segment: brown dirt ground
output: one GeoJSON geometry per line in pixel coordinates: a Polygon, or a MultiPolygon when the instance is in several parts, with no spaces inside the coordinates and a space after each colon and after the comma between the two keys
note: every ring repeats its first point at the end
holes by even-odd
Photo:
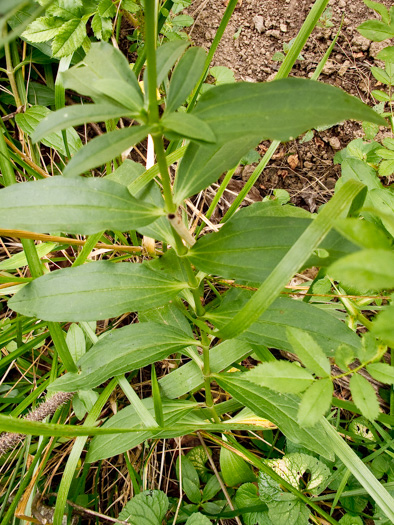
{"type": "MultiPolygon", "coordinates": [[[[213,60],[213,65],[227,66],[233,70],[237,80],[256,82],[271,80],[281,64],[272,60],[273,53],[283,51],[283,45],[295,37],[313,4],[312,0],[243,0],[241,5],[236,8],[213,60]]],[[[369,105],[377,103],[369,93],[379,85],[370,72],[371,66],[376,65],[374,58],[379,50],[386,46],[388,42],[372,43],[357,32],[357,25],[367,20],[378,16],[360,0],[331,0],[329,6],[332,11],[332,28],[315,28],[302,53],[304,60],[296,62],[291,75],[307,78],[311,76],[336,35],[343,13],[344,19],[342,30],[330,58],[319,80],[335,85],[356,96],[369,105]]],[[[282,145],[260,177],[250,197],[255,200],[272,193],[274,188],[284,188],[290,193],[293,203],[313,211],[331,197],[336,180],[340,173],[340,167],[333,164],[333,155],[354,139],[363,136],[361,124],[354,122],[347,122],[322,132],[316,132],[312,140],[303,144],[298,140],[282,145]]],[[[225,3],[220,0],[195,0],[188,11],[196,20],[189,32],[193,44],[209,49],[225,9],[225,3]]],[[[237,171],[234,191],[238,191],[257,164],[237,171]]],[[[258,149],[261,154],[265,153],[268,143],[262,143],[258,149]]],[[[392,6],[391,0],[384,0],[385,6],[392,6]]]]}

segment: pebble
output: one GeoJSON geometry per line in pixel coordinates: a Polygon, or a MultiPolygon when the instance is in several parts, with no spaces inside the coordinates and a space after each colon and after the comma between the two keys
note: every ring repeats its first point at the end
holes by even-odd
{"type": "Polygon", "coordinates": [[[377,54],[383,49],[387,46],[387,41],[382,41],[384,42],[373,42],[370,44],[369,53],[372,57],[376,57],[377,54]]]}
{"type": "Polygon", "coordinates": [[[340,150],[341,148],[341,144],[339,138],[335,136],[334,136],[329,139],[329,143],[334,150],[340,150]]]}
{"type": "Polygon", "coordinates": [[[287,32],[287,28],[286,24],[281,23],[280,26],[280,31],[283,32],[287,32]]]}
{"type": "Polygon", "coordinates": [[[356,34],[352,40],[351,44],[352,44],[353,51],[365,51],[369,49],[370,45],[370,40],[369,40],[361,35],[360,34],[356,34]]]}
{"type": "Polygon", "coordinates": [[[267,32],[266,30],[266,35],[277,39],[281,39],[281,35],[279,30],[268,30],[267,32]]]}
{"type": "Polygon", "coordinates": [[[264,17],[259,15],[256,15],[253,19],[254,26],[257,31],[261,33],[263,33],[265,30],[264,17]]]}

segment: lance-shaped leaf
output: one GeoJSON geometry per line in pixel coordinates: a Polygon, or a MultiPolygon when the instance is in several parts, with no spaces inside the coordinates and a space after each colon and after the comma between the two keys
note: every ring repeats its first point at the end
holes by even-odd
{"type": "MultiPolygon", "coordinates": [[[[126,434],[116,434],[100,436],[94,438],[89,449],[87,460],[90,463],[116,455],[124,452],[155,436],[166,437],[174,436],[175,432],[163,431],[155,434],[150,430],[126,434]]],[[[183,400],[171,400],[163,399],[163,407],[164,425],[169,426],[173,425],[183,418],[196,407],[196,403],[183,400]]],[[[106,428],[141,428],[141,420],[136,412],[134,407],[130,405],[121,410],[107,421],[102,427],[106,428]]],[[[142,403],[154,418],[154,405],[152,397],[142,399],[142,403]]]]}
{"type": "Polygon", "coordinates": [[[92,46],[82,62],[62,73],[65,88],[74,90],[80,94],[91,97],[96,101],[108,100],[99,90],[95,88],[95,82],[101,80],[111,80],[114,84],[118,81],[127,82],[129,96],[133,97],[137,105],[142,108],[143,104],[143,96],[136,77],[123,53],[109,44],[104,42],[92,43],[92,46]]]}
{"type": "Polygon", "coordinates": [[[162,215],[163,211],[153,205],[145,203],[134,198],[125,187],[114,182],[96,178],[70,180],[63,177],[54,177],[42,180],[17,184],[0,190],[0,222],[3,228],[28,230],[42,233],[56,231],[61,231],[86,235],[109,229],[124,231],[137,228],[149,224],[162,215]]]}
{"type": "Polygon", "coordinates": [[[216,180],[222,172],[233,167],[237,161],[261,140],[266,139],[285,141],[296,137],[303,132],[317,126],[332,125],[347,119],[353,119],[367,121],[386,126],[385,120],[359,100],[334,87],[310,80],[291,78],[262,84],[248,83],[229,84],[215,87],[202,95],[193,114],[208,124],[217,138],[216,145],[208,146],[190,145],[178,170],[175,186],[175,199],[179,204],[185,198],[201,190],[216,180]]]}
{"type": "Polygon", "coordinates": [[[165,135],[169,137],[176,136],[188,138],[192,140],[205,143],[210,142],[210,143],[215,142],[215,137],[209,125],[194,115],[189,113],[177,112],[172,113],[165,113],[161,119],[161,123],[163,126],[165,135]]]}
{"type": "Polygon", "coordinates": [[[32,138],[33,142],[37,142],[49,134],[72,126],[76,126],[91,122],[102,122],[108,120],[117,118],[131,114],[130,110],[113,103],[101,102],[103,103],[67,106],[55,112],[51,112],[40,122],[35,130],[32,134],[32,138]]]}
{"type": "Polygon", "coordinates": [[[161,273],[151,270],[148,264],[126,263],[116,264],[105,261],[100,261],[73,268],[68,268],[56,271],[34,280],[17,293],[8,303],[12,309],[30,317],[35,317],[50,321],[93,321],[117,316],[129,311],[137,311],[162,305],[175,297],[187,284],[168,278],[161,273]]]}
{"type": "Polygon", "coordinates": [[[101,384],[110,378],[142,367],[165,358],[169,355],[180,351],[190,345],[195,344],[195,340],[180,330],[163,324],[149,322],[129,325],[113,331],[100,340],[86,353],[77,361],[78,373],[68,373],[62,376],[50,385],[51,390],[69,392],[93,388],[101,384]]]}
{"type": "MultiPolygon", "coordinates": [[[[352,348],[356,355],[360,347],[360,339],[346,324],[338,320],[334,316],[312,304],[284,297],[280,297],[266,310],[257,322],[252,324],[239,338],[256,344],[263,344],[267,346],[293,352],[294,351],[287,338],[286,327],[293,327],[304,331],[311,335],[328,356],[334,356],[335,350],[340,344],[346,344],[352,348]]],[[[248,290],[232,289],[226,295],[220,307],[206,313],[206,317],[219,329],[231,320],[254,294],[248,290]]]]}
{"type": "Polygon", "coordinates": [[[259,385],[267,387],[278,392],[293,393],[299,393],[305,390],[314,382],[314,378],[308,371],[297,364],[286,361],[280,360],[266,363],[262,363],[246,374],[246,378],[250,381],[259,385]]]}
{"type": "Polygon", "coordinates": [[[89,142],[71,159],[63,173],[65,177],[74,177],[83,173],[93,168],[100,166],[116,157],[145,138],[146,138],[150,131],[150,127],[143,125],[141,126],[134,126],[113,131],[97,137],[89,142]]]}
{"type": "MultiPolygon", "coordinates": [[[[252,210],[245,208],[239,212],[217,232],[209,234],[198,240],[189,252],[190,261],[199,269],[205,272],[217,274],[225,278],[238,279],[245,281],[262,282],[277,265],[291,247],[311,223],[311,219],[298,217],[272,216],[260,215],[267,203],[261,202],[251,206],[252,210]]],[[[358,250],[356,246],[332,230],[319,247],[325,250],[324,255],[328,252],[328,257],[319,257],[319,252],[308,259],[304,266],[327,266],[339,258],[358,250]]]]}
{"type": "Polygon", "coordinates": [[[201,47],[193,47],[186,52],[179,62],[174,71],[171,78],[167,96],[166,111],[170,112],[176,110],[186,99],[192,91],[203,72],[206,58],[206,53],[201,47]]]}
{"type": "Polygon", "coordinates": [[[294,396],[290,394],[279,394],[269,389],[250,382],[240,377],[232,375],[220,375],[215,376],[215,380],[225,391],[230,393],[235,399],[252,410],[257,415],[267,419],[277,425],[287,438],[296,443],[298,443],[332,461],[333,455],[327,437],[323,429],[319,425],[311,429],[304,429],[298,424],[297,415],[299,404],[299,400],[294,396]]]}

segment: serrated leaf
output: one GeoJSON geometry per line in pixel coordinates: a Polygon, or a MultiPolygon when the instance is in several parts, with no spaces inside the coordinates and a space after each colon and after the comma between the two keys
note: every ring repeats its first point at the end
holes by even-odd
{"type": "Polygon", "coordinates": [[[128,311],[137,311],[164,304],[174,298],[187,284],[167,277],[161,273],[151,270],[148,264],[127,263],[115,264],[105,261],[100,261],[73,268],[68,268],[52,272],[31,282],[16,294],[9,302],[9,307],[30,317],[35,317],[51,321],[90,321],[118,316],[128,311]]]}
{"type": "Polygon", "coordinates": [[[321,379],[312,384],[304,393],[299,406],[298,415],[298,421],[301,426],[310,427],[314,426],[324,415],[330,409],[333,392],[333,384],[330,378],[325,379],[321,379]]]}
{"type": "MultiPolygon", "coordinates": [[[[286,214],[286,210],[281,210],[279,206],[273,207],[266,202],[260,202],[241,210],[217,232],[206,235],[200,239],[196,243],[189,251],[188,257],[197,268],[205,272],[217,274],[223,277],[245,281],[262,282],[276,266],[299,237],[311,223],[311,219],[291,216],[281,216],[286,214]]],[[[317,266],[326,266],[338,258],[357,250],[356,246],[343,238],[335,232],[331,232],[321,244],[320,248],[327,250],[329,255],[326,259],[313,254],[306,263],[304,267],[317,266]]]]}
{"type": "Polygon", "coordinates": [[[353,374],[349,383],[353,401],[360,410],[362,414],[369,420],[373,420],[377,418],[379,414],[379,405],[374,388],[372,386],[367,379],[358,374],[353,374]]]}
{"type": "Polygon", "coordinates": [[[223,66],[215,66],[210,68],[209,73],[209,74],[213,76],[216,80],[215,85],[222,85],[236,82],[235,79],[234,73],[230,68],[223,66]]]}
{"type": "Polygon", "coordinates": [[[143,140],[150,132],[150,126],[141,125],[143,126],[132,126],[128,128],[118,129],[109,133],[96,137],[89,142],[80,150],[73,157],[66,167],[63,173],[64,177],[75,177],[89,170],[97,167],[107,162],[112,160],[131,147],[143,140]]]}
{"type": "Polygon", "coordinates": [[[62,177],[52,177],[42,180],[17,184],[0,190],[0,222],[3,228],[19,229],[43,233],[54,231],[62,231],[71,233],[90,234],[109,229],[115,229],[119,231],[126,231],[151,223],[164,212],[150,204],[145,204],[132,197],[126,188],[114,182],[95,178],[70,180],[62,177]]]}
{"type": "Polygon", "coordinates": [[[86,350],[86,345],[85,336],[83,331],[77,324],[73,323],[69,328],[67,332],[66,338],[66,342],[71,355],[75,363],[85,354],[86,350]]]}
{"type": "Polygon", "coordinates": [[[310,386],[314,381],[313,376],[306,370],[295,363],[291,363],[286,361],[276,361],[274,362],[264,363],[257,366],[252,370],[245,374],[245,378],[252,382],[269,388],[278,392],[291,393],[300,393],[310,386]]]}
{"type": "MultiPolygon", "coordinates": [[[[288,341],[286,333],[287,327],[295,327],[307,332],[316,340],[327,356],[333,356],[336,348],[342,343],[346,343],[357,353],[361,345],[359,337],[344,323],[336,319],[332,315],[310,303],[295,300],[285,297],[279,297],[264,313],[259,320],[247,329],[238,339],[249,341],[253,344],[262,344],[271,347],[292,352],[292,347],[288,341]]],[[[238,289],[231,289],[225,296],[221,306],[213,310],[207,311],[205,315],[216,327],[220,328],[230,321],[252,296],[252,292],[238,289]]]]}
{"type": "Polygon", "coordinates": [[[375,379],[385,384],[394,384],[394,368],[388,364],[384,363],[372,363],[366,367],[369,374],[375,379]]]}
{"type": "Polygon", "coordinates": [[[262,84],[252,83],[240,83],[217,86],[202,95],[192,114],[205,121],[211,128],[217,139],[216,144],[211,146],[189,146],[178,170],[174,189],[176,202],[181,203],[183,199],[200,191],[216,180],[223,171],[232,168],[242,156],[264,139],[273,139],[283,141],[289,140],[310,129],[322,125],[331,125],[348,118],[358,119],[385,125],[384,119],[358,100],[333,87],[309,80],[290,78],[262,84]]]}
{"type": "Polygon", "coordinates": [[[103,122],[107,120],[124,116],[131,115],[131,112],[125,108],[118,105],[107,103],[98,103],[96,104],[72,105],[61,109],[55,112],[48,112],[46,116],[41,120],[32,134],[32,138],[33,142],[37,142],[49,134],[72,126],[76,126],[91,122],[103,122]]]}
{"type": "Polygon", "coordinates": [[[57,18],[49,17],[45,16],[37,19],[30,24],[28,26],[21,36],[31,42],[38,43],[42,42],[46,42],[50,40],[56,36],[59,30],[62,26],[64,24],[64,20],[57,18]]]}
{"type": "MultiPolygon", "coordinates": [[[[111,36],[112,32],[112,21],[108,18],[104,18],[97,13],[93,17],[91,22],[91,26],[93,31],[96,38],[100,40],[108,41],[111,36]]],[[[111,3],[113,6],[112,2],[111,3]]]]}
{"type": "Polygon", "coordinates": [[[57,32],[52,44],[53,57],[61,58],[72,54],[81,46],[86,36],[86,21],[83,19],[71,19],[63,24],[61,28],[57,32]]]}
{"type": "Polygon", "coordinates": [[[48,388],[57,391],[74,391],[78,389],[85,389],[94,388],[110,378],[142,367],[165,358],[172,353],[179,352],[188,346],[193,344],[194,340],[179,330],[168,326],[155,323],[140,323],[129,325],[120,329],[113,331],[100,340],[85,354],[78,361],[78,373],[68,373],[55,380],[48,388]]]}
{"type": "Polygon", "coordinates": [[[178,113],[165,113],[160,121],[164,129],[164,133],[170,138],[174,132],[175,133],[182,137],[188,138],[195,141],[209,143],[215,142],[215,137],[209,125],[194,115],[190,113],[176,112],[178,113]]]}
{"type": "Polygon", "coordinates": [[[256,415],[267,419],[277,425],[287,438],[297,443],[301,443],[307,448],[329,459],[333,457],[332,451],[325,433],[321,427],[317,426],[310,430],[303,428],[298,424],[297,415],[299,400],[294,396],[290,394],[278,394],[269,389],[254,384],[242,378],[231,376],[215,376],[215,379],[222,388],[245,406],[249,407],[256,415]]]}
{"type": "Polygon", "coordinates": [[[377,53],[376,58],[385,62],[394,63],[394,46],[387,46],[381,50],[377,53]]]}
{"type": "Polygon", "coordinates": [[[298,355],[305,366],[319,377],[329,377],[331,373],[331,368],[330,363],[325,354],[317,342],[307,332],[289,326],[287,330],[287,337],[295,352],[298,355]]]}
{"type": "Polygon", "coordinates": [[[169,500],[164,492],[157,490],[148,490],[134,496],[131,501],[128,502],[121,512],[118,517],[119,520],[126,521],[132,525],[161,525],[169,506],[169,500]]]}
{"type": "Polygon", "coordinates": [[[394,27],[386,24],[384,22],[376,20],[368,20],[357,27],[357,30],[366,38],[373,41],[380,42],[384,40],[389,38],[393,38],[394,34],[394,27]]]}
{"type": "Polygon", "coordinates": [[[332,264],[328,270],[329,275],[346,286],[361,291],[377,291],[386,290],[394,288],[394,275],[393,271],[394,265],[394,252],[386,250],[363,250],[353,254],[346,256],[332,264]]]}
{"type": "Polygon", "coordinates": [[[186,99],[190,94],[203,72],[206,58],[206,53],[202,48],[194,47],[186,51],[185,55],[181,59],[175,69],[171,77],[167,96],[166,111],[169,112],[175,111],[186,99]]]}
{"type": "Polygon", "coordinates": [[[375,11],[382,17],[382,21],[387,24],[391,23],[390,22],[390,17],[388,9],[382,4],[381,3],[370,0],[363,0],[366,6],[375,11]]]}
{"type": "MultiPolygon", "coordinates": [[[[94,438],[89,448],[87,459],[89,463],[108,458],[124,452],[137,446],[145,441],[154,437],[170,438],[175,436],[174,432],[165,431],[159,432],[145,431],[122,434],[116,434],[97,436],[94,438]]],[[[196,407],[196,403],[182,400],[171,401],[167,399],[163,399],[162,406],[163,410],[164,426],[170,426],[179,422],[196,407]]],[[[104,423],[103,428],[141,428],[141,419],[131,404],[118,412],[104,423]]],[[[141,401],[144,406],[154,418],[154,405],[152,396],[141,401]]]]}
{"type": "Polygon", "coordinates": [[[222,477],[227,486],[233,487],[243,483],[256,481],[256,477],[247,463],[243,459],[233,452],[226,449],[223,446],[220,450],[220,464],[222,477]]]}
{"type": "Polygon", "coordinates": [[[113,0],[101,0],[98,5],[97,8],[99,14],[104,18],[111,18],[115,16],[116,12],[116,8],[112,1],[113,0]]]}
{"type": "MultiPolygon", "coordinates": [[[[40,122],[42,122],[46,117],[52,113],[49,109],[43,106],[36,105],[28,109],[24,112],[16,115],[15,119],[18,125],[24,132],[30,136],[32,136],[40,122]]],[[[52,132],[54,133],[45,134],[45,138],[42,138],[41,142],[45,145],[58,151],[63,155],[67,154],[62,133],[58,132],[52,132]]],[[[67,141],[69,149],[72,154],[76,153],[82,146],[81,139],[75,130],[71,128],[66,130],[67,141]]]]}

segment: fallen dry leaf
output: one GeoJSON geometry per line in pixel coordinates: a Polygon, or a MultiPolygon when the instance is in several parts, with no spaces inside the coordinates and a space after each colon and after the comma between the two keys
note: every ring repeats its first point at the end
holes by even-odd
{"type": "Polygon", "coordinates": [[[287,161],[290,167],[290,168],[294,170],[298,165],[299,163],[299,159],[297,154],[293,154],[288,157],[287,161]]]}

